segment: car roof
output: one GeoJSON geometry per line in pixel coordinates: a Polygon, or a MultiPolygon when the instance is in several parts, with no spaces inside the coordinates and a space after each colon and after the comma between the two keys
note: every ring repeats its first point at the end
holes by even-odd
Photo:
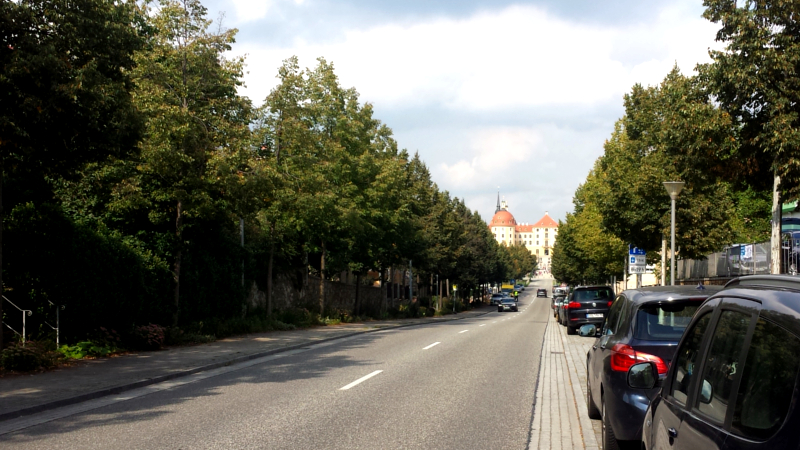
{"type": "Polygon", "coordinates": [[[605,285],[588,285],[586,286],[577,286],[573,288],[573,292],[574,290],[583,289],[590,289],[607,288],[611,289],[611,286],[605,285]]]}
{"type": "Polygon", "coordinates": [[[625,290],[622,294],[629,299],[632,303],[639,304],[648,302],[659,301],[682,300],[693,298],[695,299],[709,297],[715,294],[723,289],[723,287],[713,285],[698,287],[700,286],[682,285],[674,286],[656,286],[625,290]]]}
{"type": "Polygon", "coordinates": [[[734,279],[727,283],[723,290],[713,297],[739,297],[749,298],[761,303],[762,307],[760,312],[760,316],[777,324],[800,338],[800,277],[787,275],[752,275],[734,279]]]}

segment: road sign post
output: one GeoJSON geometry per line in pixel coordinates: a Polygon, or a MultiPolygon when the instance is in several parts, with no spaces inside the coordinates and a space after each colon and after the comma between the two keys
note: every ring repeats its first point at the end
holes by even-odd
{"type": "Polygon", "coordinates": [[[629,247],[628,263],[629,269],[628,274],[644,274],[646,271],[646,254],[645,250],[634,247],[629,247]]]}

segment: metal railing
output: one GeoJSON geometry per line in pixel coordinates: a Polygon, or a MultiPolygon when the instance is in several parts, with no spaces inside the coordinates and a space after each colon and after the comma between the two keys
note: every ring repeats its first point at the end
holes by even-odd
{"type": "MultiPolygon", "coordinates": [[[[676,280],[712,279],[717,278],[733,278],[744,275],[763,274],[769,274],[772,261],[769,242],[733,245],[726,248],[722,251],[707,255],[705,259],[689,259],[677,260],[676,273],[676,280]]],[[[781,264],[781,273],[796,275],[800,272],[800,232],[782,233],[781,264]]]]}
{"type": "Polygon", "coordinates": [[[21,334],[12,328],[11,326],[4,322],[3,323],[16,334],[22,337],[22,343],[24,347],[26,340],[26,316],[31,316],[33,311],[23,309],[19,307],[12,302],[4,296],[2,296],[3,299],[13,306],[22,313],[22,332],[21,334]]]}

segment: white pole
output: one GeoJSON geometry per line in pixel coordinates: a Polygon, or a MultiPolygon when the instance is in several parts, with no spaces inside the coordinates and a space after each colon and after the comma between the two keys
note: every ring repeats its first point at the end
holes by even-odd
{"type": "Polygon", "coordinates": [[[671,240],[670,263],[670,285],[675,286],[675,210],[676,200],[673,198],[671,198],[671,240]]]}

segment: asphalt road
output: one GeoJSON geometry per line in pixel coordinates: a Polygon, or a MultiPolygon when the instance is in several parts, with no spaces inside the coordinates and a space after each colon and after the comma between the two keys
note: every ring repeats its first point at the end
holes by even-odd
{"type": "Polygon", "coordinates": [[[536,284],[548,284],[549,279],[533,283],[520,298],[520,312],[492,313],[470,319],[369,333],[352,338],[311,346],[308,350],[231,370],[137,397],[107,401],[107,405],[54,420],[32,416],[33,426],[0,436],[0,448],[26,449],[151,448],[290,449],[381,449],[401,448],[448,449],[522,449],[527,447],[544,330],[550,309],[550,298],[535,298],[536,284]]]}

